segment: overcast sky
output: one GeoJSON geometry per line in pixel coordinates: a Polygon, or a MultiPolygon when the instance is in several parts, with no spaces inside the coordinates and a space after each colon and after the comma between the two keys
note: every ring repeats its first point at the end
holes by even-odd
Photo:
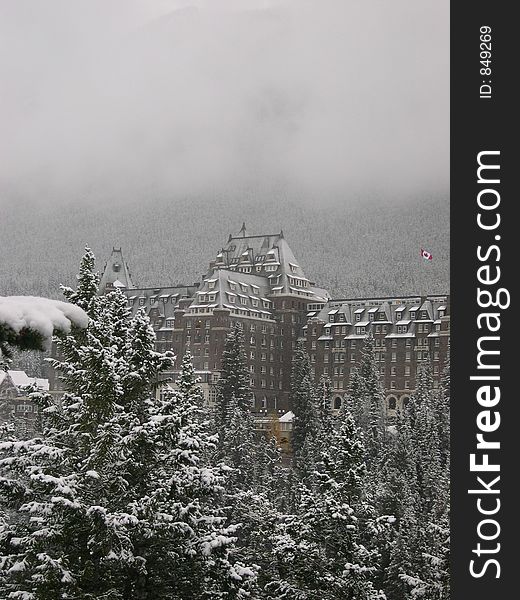
{"type": "Polygon", "coordinates": [[[177,197],[192,193],[210,195],[215,191],[247,186],[280,185],[296,194],[329,197],[375,191],[392,196],[447,192],[449,172],[449,0],[206,0],[0,0],[0,203],[21,197],[43,201],[95,199],[113,195],[123,198],[177,197]]]}

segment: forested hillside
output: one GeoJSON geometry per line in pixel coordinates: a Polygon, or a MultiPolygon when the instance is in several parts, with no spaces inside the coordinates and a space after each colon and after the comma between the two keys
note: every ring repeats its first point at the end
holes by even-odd
{"type": "Polygon", "coordinates": [[[352,297],[449,292],[449,200],[436,198],[397,202],[299,202],[281,196],[253,199],[245,193],[243,198],[188,199],[172,201],[112,202],[47,206],[4,201],[0,226],[0,294],[35,294],[59,298],[59,284],[72,284],[77,264],[86,244],[90,245],[102,264],[113,246],[121,246],[137,285],[192,283],[200,279],[208,264],[231,233],[236,234],[245,220],[248,234],[274,233],[281,229],[309,278],[329,290],[334,297],[352,297]],[[433,253],[433,261],[424,261],[419,254],[421,246],[433,253]]]}

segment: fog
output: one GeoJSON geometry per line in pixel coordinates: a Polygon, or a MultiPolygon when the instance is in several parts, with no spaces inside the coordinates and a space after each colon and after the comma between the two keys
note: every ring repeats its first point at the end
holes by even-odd
{"type": "Polygon", "coordinates": [[[376,194],[392,198],[447,193],[449,173],[449,2],[445,0],[258,0],[193,2],[134,0],[0,0],[0,204],[20,199],[45,203],[102,201],[108,197],[148,201],[154,198],[175,198],[193,194],[209,197],[230,190],[278,187],[297,197],[329,198],[376,194]]]}

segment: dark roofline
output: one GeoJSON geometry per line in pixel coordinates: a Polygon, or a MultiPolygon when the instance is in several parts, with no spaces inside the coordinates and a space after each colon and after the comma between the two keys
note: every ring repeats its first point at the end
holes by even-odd
{"type": "Polygon", "coordinates": [[[447,297],[449,298],[450,294],[446,293],[447,294],[429,294],[425,296],[420,294],[414,295],[404,295],[400,296],[396,295],[389,297],[372,297],[368,298],[364,297],[358,298],[332,298],[327,301],[327,303],[336,302],[350,302],[354,301],[359,302],[363,301],[382,300],[415,299],[417,298],[424,299],[447,297]]]}
{"type": "Polygon", "coordinates": [[[158,290],[183,288],[187,288],[198,287],[200,284],[195,285],[191,284],[192,285],[177,284],[179,285],[155,286],[147,287],[125,288],[125,291],[132,292],[144,291],[151,290],[158,290]]]}

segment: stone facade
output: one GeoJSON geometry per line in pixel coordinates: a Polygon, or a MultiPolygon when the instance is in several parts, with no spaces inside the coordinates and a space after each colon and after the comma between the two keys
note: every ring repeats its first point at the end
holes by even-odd
{"type": "Polygon", "coordinates": [[[293,352],[299,340],[306,342],[316,380],[325,375],[331,379],[334,391],[333,404],[336,409],[340,406],[352,372],[358,367],[365,337],[369,334],[375,337],[376,353],[390,414],[413,393],[418,365],[426,361],[431,364],[435,385],[439,384],[447,356],[449,340],[449,299],[448,295],[340,300],[332,300],[326,290],[309,281],[282,233],[247,237],[244,225],[239,236],[231,236],[209,264],[208,271],[201,281],[191,285],[161,286],[153,288],[136,288],[120,249],[114,249],[105,267],[101,281],[101,292],[119,287],[126,295],[133,312],[145,308],[157,333],[157,350],[172,350],[178,358],[170,377],[175,380],[184,353],[189,347],[208,402],[214,402],[225,336],[236,323],[243,329],[252,393],[252,409],[257,415],[268,414],[283,415],[290,409],[289,393],[293,352]]]}

